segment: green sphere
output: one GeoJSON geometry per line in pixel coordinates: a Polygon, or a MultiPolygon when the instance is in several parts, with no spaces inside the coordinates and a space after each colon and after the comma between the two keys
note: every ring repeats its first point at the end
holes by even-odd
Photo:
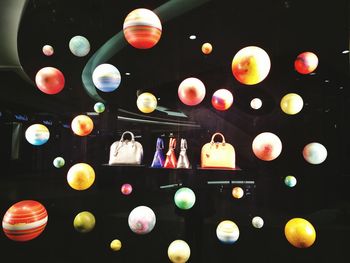
{"type": "Polygon", "coordinates": [[[57,168],[62,168],[65,164],[65,160],[61,157],[56,157],[53,161],[53,165],[57,168]]]}
{"type": "Polygon", "coordinates": [[[93,214],[87,211],[83,211],[83,212],[78,213],[74,219],[73,225],[76,230],[81,233],[87,233],[91,231],[95,226],[95,222],[96,224],[95,218],[93,214]]]}
{"type": "Polygon", "coordinates": [[[184,210],[188,210],[188,209],[192,208],[195,203],[196,199],[195,193],[189,188],[185,187],[178,189],[176,193],[175,192],[174,200],[177,207],[184,210]]]}
{"type": "Polygon", "coordinates": [[[104,112],[105,110],[105,105],[101,102],[97,102],[94,106],[94,108],[95,112],[100,113],[104,112]]]}
{"type": "Polygon", "coordinates": [[[296,185],[297,181],[295,177],[290,175],[288,176],[286,176],[284,180],[285,185],[289,187],[294,187],[296,185]]]}

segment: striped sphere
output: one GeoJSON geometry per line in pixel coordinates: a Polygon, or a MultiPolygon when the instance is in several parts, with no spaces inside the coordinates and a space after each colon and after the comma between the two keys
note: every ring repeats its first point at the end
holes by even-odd
{"type": "Polygon", "coordinates": [[[46,210],[44,206],[40,203],[36,201],[30,200],[25,200],[16,203],[9,208],[5,214],[3,218],[2,224],[3,230],[6,236],[10,239],[16,241],[28,241],[33,239],[39,236],[44,230],[47,224],[48,219],[48,215],[46,210]]]}
{"type": "Polygon", "coordinates": [[[128,43],[134,47],[140,49],[147,49],[151,48],[157,44],[160,39],[162,32],[162,27],[161,22],[157,15],[152,11],[144,8],[136,9],[129,13],[125,19],[123,26],[124,35],[128,43]]]}

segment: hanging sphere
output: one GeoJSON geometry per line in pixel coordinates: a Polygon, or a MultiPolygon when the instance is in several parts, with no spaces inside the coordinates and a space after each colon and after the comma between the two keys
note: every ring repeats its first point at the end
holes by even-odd
{"type": "Polygon", "coordinates": [[[268,55],[264,50],[259,47],[253,46],[249,46],[240,50],[234,57],[232,63],[232,71],[235,78],[240,82],[247,85],[251,85],[258,84],[266,78],[269,73],[271,65],[270,59],[268,55]]]}
{"type": "Polygon", "coordinates": [[[84,57],[85,56],[89,53],[90,49],[90,44],[87,38],[86,38],[82,36],[75,36],[70,40],[69,44],[69,48],[73,55],[80,57],[84,57]]]}
{"type": "Polygon", "coordinates": [[[129,44],[136,48],[141,49],[147,49],[151,48],[157,44],[160,39],[162,32],[162,27],[161,22],[157,15],[152,11],[144,8],[136,9],[129,13],[125,19],[123,26],[123,30],[125,38],[129,44]]]}
{"type": "Polygon", "coordinates": [[[293,93],[290,93],[286,95],[281,99],[280,106],[283,112],[287,114],[292,115],[299,113],[302,109],[303,107],[303,101],[302,97],[297,94],[293,93]]]}
{"type": "Polygon", "coordinates": [[[257,98],[255,98],[251,100],[250,105],[251,108],[256,110],[261,108],[262,107],[262,103],[261,99],[257,98]]]}
{"type": "Polygon", "coordinates": [[[322,144],[315,142],[314,142],[306,145],[303,150],[303,156],[306,161],[311,164],[320,164],[324,162],[326,160],[327,156],[327,149],[322,144]]]}
{"type": "Polygon", "coordinates": [[[285,185],[289,187],[294,187],[297,183],[297,179],[293,176],[289,175],[285,177],[284,181],[285,185]]]}
{"type": "Polygon", "coordinates": [[[174,196],[174,200],[177,207],[184,210],[188,210],[188,209],[192,208],[195,203],[196,199],[195,193],[189,188],[185,187],[181,187],[183,188],[178,189],[175,194],[174,196]]]}
{"type": "Polygon", "coordinates": [[[212,45],[209,43],[204,43],[201,48],[202,52],[207,55],[211,53],[212,51],[212,45]]]}
{"type": "Polygon", "coordinates": [[[298,248],[307,248],[311,246],[312,246],[316,239],[316,232],[312,224],[308,221],[302,218],[294,218],[290,220],[289,220],[285,226],[284,232],[287,239],[289,243],[298,248]]]}
{"type": "Polygon", "coordinates": [[[190,257],[191,252],[190,249],[189,245],[184,241],[182,240],[175,240],[169,245],[168,250],[168,256],[171,262],[176,263],[183,263],[187,262],[190,257]]]}
{"type": "Polygon", "coordinates": [[[65,83],[65,79],[63,73],[59,70],[53,67],[44,67],[38,71],[35,78],[36,86],[44,93],[51,95],[59,93],[64,87],[65,83]]]}
{"type": "Polygon", "coordinates": [[[192,106],[197,105],[202,102],[205,96],[206,90],[204,85],[202,81],[196,78],[191,77],[184,80],[180,83],[178,90],[178,95],[181,101],[185,104],[189,106],[192,106]]]}
{"type": "Polygon", "coordinates": [[[102,102],[98,102],[96,103],[95,103],[94,107],[94,111],[97,113],[101,113],[105,111],[105,106],[102,102]]]}
{"type": "Polygon", "coordinates": [[[134,233],[139,234],[146,234],[152,231],[156,223],[156,217],[152,209],[146,206],[138,206],[131,211],[128,218],[128,224],[130,228],[134,233]]]}
{"type": "Polygon", "coordinates": [[[242,198],[244,194],[244,190],[240,187],[234,187],[232,190],[232,196],[237,199],[238,199],[242,198]]]}
{"type": "Polygon", "coordinates": [[[54,50],[52,46],[50,45],[44,45],[42,49],[43,54],[47,56],[50,56],[54,54],[54,50]]]}
{"type": "Polygon", "coordinates": [[[92,77],[93,82],[97,89],[98,89],[103,92],[112,92],[118,88],[121,82],[121,76],[119,70],[114,66],[110,64],[104,63],[106,64],[101,64],[95,68],[93,72],[92,77]]]}
{"type": "Polygon", "coordinates": [[[28,241],[33,239],[39,236],[44,230],[47,224],[48,219],[48,215],[46,210],[44,206],[40,203],[36,201],[30,200],[25,200],[16,203],[9,208],[5,214],[3,218],[2,224],[3,230],[6,236],[10,239],[16,241],[28,241]]]}
{"type": "Polygon", "coordinates": [[[264,220],[260,217],[259,216],[256,216],[252,219],[252,223],[253,227],[258,228],[258,229],[262,228],[264,224],[264,220]]]}
{"type": "Polygon", "coordinates": [[[49,140],[50,134],[50,133],[47,127],[41,124],[33,124],[26,129],[25,136],[26,140],[31,144],[35,146],[39,146],[44,144],[49,140]]]}
{"type": "Polygon", "coordinates": [[[130,184],[126,183],[128,184],[123,184],[121,188],[121,193],[124,195],[129,195],[131,194],[133,189],[131,184],[130,184]]]}
{"type": "Polygon", "coordinates": [[[85,136],[89,135],[92,131],[94,127],[94,126],[93,122],[91,118],[85,115],[77,115],[72,121],[71,126],[73,133],[79,136],[85,136]]]}
{"type": "Polygon", "coordinates": [[[218,224],[216,231],[217,238],[222,242],[226,244],[232,244],[236,242],[238,240],[239,236],[239,229],[237,225],[232,221],[228,220],[224,220],[218,224]]]}
{"type": "Polygon", "coordinates": [[[137,106],[140,111],[144,113],[150,113],[154,111],[156,109],[157,105],[157,100],[155,96],[151,93],[147,92],[140,94],[137,99],[137,106]]]}
{"type": "Polygon", "coordinates": [[[53,161],[53,163],[54,167],[58,168],[62,168],[65,164],[65,162],[64,158],[60,157],[56,157],[53,161]]]}
{"type": "Polygon", "coordinates": [[[75,217],[73,223],[74,228],[79,232],[82,233],[87,233],[93,230],[95,226],[96,222],[95,218],[93,214],[87,211],[85,211],[78,213],[75,217]]]}
{"type": "Polygon", "coordinates": [[[304,52],[300,54],[299,54],[296,59],[294,63],[295,70],[301,74],[308,74],[312,72],[317,68],[318,64],[318,58],[314,53],[310,52],[304,52]]]}
{"type": "Polygon", "coordinates": [[[121,249],[122,245],[121,241],[117,239],[114,239],[110,244],[110,248],[114,251],[119,251],[121,249]]]}
{"type": "Polygon", "coordinates": [[[231,92],[229,90],[225,89],[220,89],[216,91],[215,91],[212,97],[212,98],[211,102],[214,108],[221,111],[224,111],[230,108],[233,102],[233,96],[231,92]]]}
{"type": "Polygon", "coordinates": [[[281,141],[278,136],[272,133],[268,132],[264,132],[256,136],[254,140],[253,139],[252,147],[253,151],[257,158],[258,158],[265,161],[271,161],[277,158],[280,154],[282,150],[282,145],[281,141]]]}
{"type": "Polygon", "coordinates": [[[89,188],[94,183],[95,177],[95,173],[93,168],[89,165],[85,163],[77,163],[70,168],[67,174],[67,179],[68,183],[73,189],[78,190],[85,190],[89,188]]]}

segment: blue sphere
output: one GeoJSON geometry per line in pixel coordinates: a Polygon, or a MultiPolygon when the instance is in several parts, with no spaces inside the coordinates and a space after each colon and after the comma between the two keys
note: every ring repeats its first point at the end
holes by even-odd
{"type": "Polygon", "coordinates": [[[27,128],[27,129],[25,133],[25,137],[28,142],[33,145],[38,146],[45,144],[48,140],[50,136],[50,133],[47,127],[41,124],[34,124],[27,128]]]}
{"type": "Polygon", "coordinates": [[[92,77],[94,85],[96,86],[96,88],[103,92],[112,92],[118,88],[121,82],[121,76],[119,70],[114,66],[110,64],[101,64],[94,69],[92,77]]]}
{"type": "Polygon", "coordinates": [[[75,56],[82,57],[86,56],[89,53],[90,49],[90,45],[89,40],[82,36],[75,36],[70,40],[69,44],[69,48],[70,50],[75,56]]]}
{"type": "Polygon", "coordinates": [[[288,176],[286,176],[284,180],[285,185],[289,187],[294,187],[296,185],[297,181],[295,177],[290,175],[288,176]]]}

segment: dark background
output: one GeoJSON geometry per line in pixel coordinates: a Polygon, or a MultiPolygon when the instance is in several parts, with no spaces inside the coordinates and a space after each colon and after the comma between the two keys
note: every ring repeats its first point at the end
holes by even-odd
{"type": "Polygon", "coordinates": [[[168,262],[167,247],[174,239],[183,239],[190,245],[192,254],[189,262],[217,262],[244,261],[277,262],[348,262],[348,244],[350,207],[348,186],[350,179],[348,168],[349,153],[349,55],[341,52],[349,49],[349,1],[210,1],[164,23],[161,41],[151,50],[138,50],[128,45],[108,61],[120,70],[122,78],[121,86],[111,94],[97,92],[106,102],[106,112],[98,115],[91,115],[95,101],[86,94],[81,81],[81,72],[91,56],[109,39],[121,30],[125,16],[135,8],[143,7],[153,10],[167,1],[66,1],[32,0],[27,2],[18,32],[18,54],[24,71],[33,81],[37,71],[46,66],[55,66],[64,73],[66,81],[64,90],[56,95],[46,95],[11,70],[0,71],[0,82],[2,93],[0,97],[1,153],[0,211],[3,215],[11,205],[21,200],[32,199],[41,202],[48,210],[49,220],[46,229],[38,238],[26,243],[15,243],[1,233],[0,244],[3,258],[11,258],[12,262],[34,261],[67,262],[168,262]],[[249,45],[259,46],[269,54],[272,66],[268,77],[258,85],[246,86],[236,81],[231,72],[231,59],[240,49],[249,45]],[[216,131],[222,132],[228,142],[235,146],[237,163],[242,171],[204,171],[196,169],[200,159],[200,149],[216,131]],[[149,169],[158,136],[164,137],[166,148],[169,136],[188,139],[188,154],[194,170],[149,169]],[[109,146],[126,130],[132,130],[144,147],[144,167],[106,167],[101,165],[108,162],[109,146]],[[291,246],[284,237],[284,224],[293,217],[303,217],[313,224],[318,235],[315,244],[307,249],[298,249],[291,246]],[[282,154],[273,162],[265,162],[256,158],[250,148],[255,135],[269,130],[279,136],[283,144],[282,154]],[[128,214],[135,206],[146,205],[153,209],[157,217],[157,225],[149,235],[141,236],[132,233],[127,224],[128,214]],[[177,96],[177,89],[182,80],[192,76],[197,77],[205,83],[207,96],[199,106],[189,107],[181,103],[177,96]],[[96,180],[92,187],[84,191],[75,191],[66,183],[66,175],[70,167],[79,162],[87,162],[95,168],[96,180]],[[150,91],[159,99],[158,105],[187,114],[186,118],[176,117],[157,111],[147,115],[139,112],[136,106],[137,92],[150,91]],[[233,245],[225,245],[219,242],[215,233],[217,224],[226,218],[236,222],[240,230],[239,240],[233,245]],[[293,69],[295,57],[303,51],[313,51],[319,57],[319,66],[313,75],[301,75],[293,69]],[[185,212],[177,210],[172,199],[180,184],[190,186],[196,193],[197,201],[193,209],[185,212]],[[31,146],[24,138],[26,128],[35,123],[45,123],[50,131],[50,140],[41,147],[31,146]],[[302,157],[302,147],[311,142],[323,143],[329,152],[325,162],[319,165],[310,165],[302,157]],[[96,127],[88,137],[77,137],[69,128],[71,121],[77,114],[90,114],[96,127]],[[218,112],[210,105],[211,96],[218,88],[228,88],[234,95],[234,104],[228,111],[218,112]],[[283,113],[279,106],[281,98],[292,91],[303,97],[304,107],[299,114],[290,116],[283,113]],[[77,233],[73,227],[73,220],[76,214],[86,209],[96,216],[96,228],[88,234],[77,233]],[[68,41],[75,35],[83,35],[89,39],[92,49],[86,57],[78,58],[69,52],[68,41]],[[241,199],[233,199],[231,194],[232,186],[241,185],[247,194],[241,199]],[[295,188],[287,188],[282,181],[286,175],[293,175],[299,180],[295,188]],[[135,187],[131,196],[123,196],[118,189],[127,181],[135,187]],[[254,184],[206,184],[212,180],[254,181],[254,184]],[[122,250],[116,253],[109,250],[109,243],[116,238],[122,241],[122,250]],[[253,228],[250,221],[257,214],[266,222],[262,229],[253,228]],[[63,156],[67,163],[62,169],[53,168],[52,161],[57,156],[63,156]],[[40,52],[44,44],[51,44],[55,50],[54,56],[46,57],[40,52]],[[206,56],[199,51],[204,41],[213,44],[213,53],[206,56]],[[256,111],[250,108],[250,100],[256,97],[262,98],[263,107],[256,111]],[[158,120],[157,124],[147,124],[142,120],[158,120]],[[120,117],[137,118],[138,122],[124,120],[120,117]],[[188,39],[191,34],[198,36],[196,40],[188,39]],[[176,186],[164,189],[160,187],[172,184],[176,186]],[[168,126],[165,121],[174,123],[168,126]]]}

